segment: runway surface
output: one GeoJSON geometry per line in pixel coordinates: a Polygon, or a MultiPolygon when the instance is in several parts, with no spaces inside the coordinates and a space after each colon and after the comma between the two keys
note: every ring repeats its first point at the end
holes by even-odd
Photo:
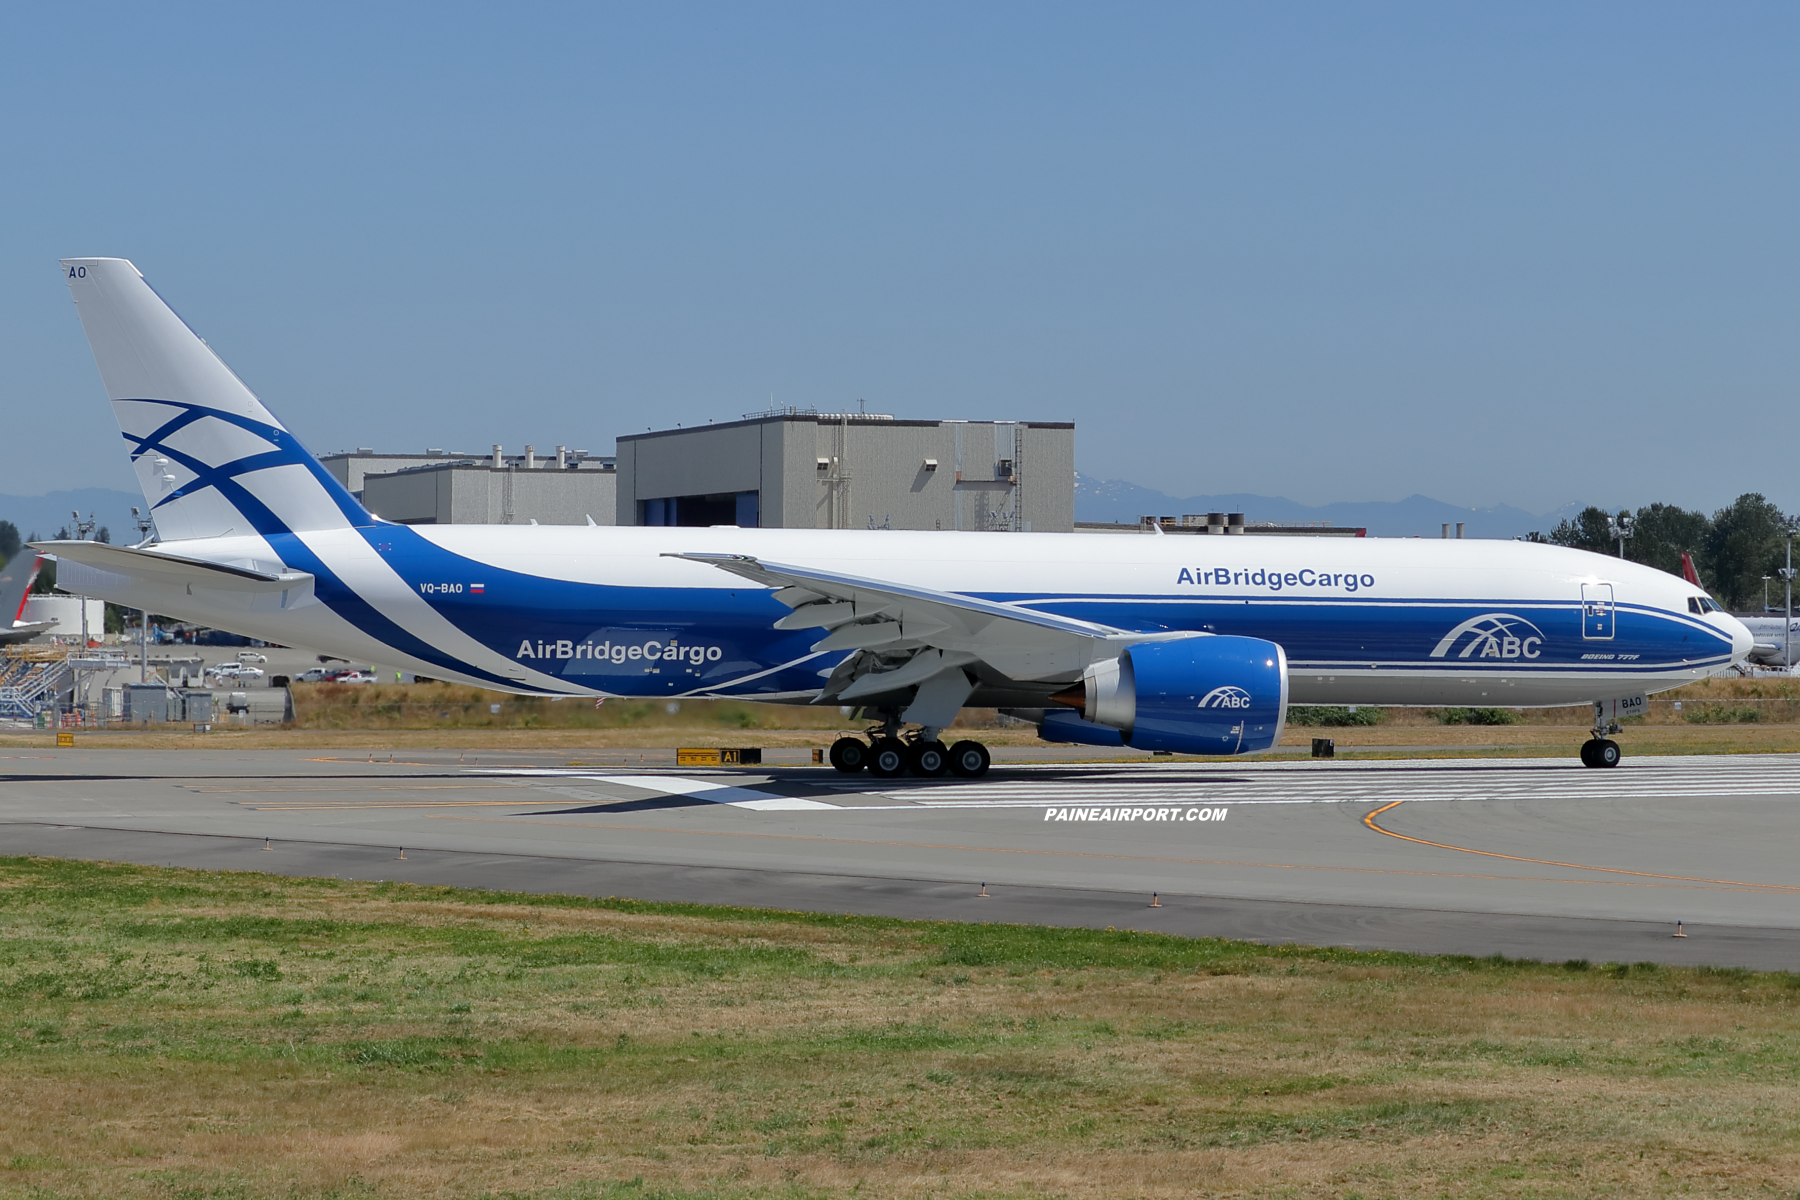
{"type": "Polygon", "coordinates": [[[1800,969],[1800,757],[1632,758],[1615,771],[1588,771],[1566,759],[1193,764],[998,765],[985,780],[881,780],[802,765],[728,771],[581,765],[566,755],[411,752],[388,762],[318,751],[188,752],[59,750],[0,757],[0,852],[713,903],[968,920],[1029,921],[1416,951],[1800,969]]]}

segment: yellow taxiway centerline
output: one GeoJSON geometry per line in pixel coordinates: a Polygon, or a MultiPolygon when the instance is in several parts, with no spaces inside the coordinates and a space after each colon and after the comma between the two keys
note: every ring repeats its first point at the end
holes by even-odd
{"type": "Polygon", "coordinates": [[[1375,818],[1403,804],[1406,800],[1395,800],[1372,811],[1363,817],[1363,824],[1372,831],[1412,843],[1470,854],[1513,861],[1555,866],[1568,869],[1626,875],[1652,879],[1708,884],[1761,891],[1800,892],[1800,886],[1737,881],[1684,876],[1563,862],[1494,852],[1452,845],[1409,836],[1383,827],[1375,822],[1375,818]]]}

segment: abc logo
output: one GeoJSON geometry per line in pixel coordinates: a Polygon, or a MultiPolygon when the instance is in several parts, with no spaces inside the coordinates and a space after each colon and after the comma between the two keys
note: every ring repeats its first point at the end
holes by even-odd
{"type": "Polygon", "coordinates": [[[1234,686],[1224,686],[1214,689],[1201,698],[1197,707],[1204,709],[1210,708],[1225,709],[1245,709],[1252,705],[1252,696],[1244,689],[1234,686]]]}

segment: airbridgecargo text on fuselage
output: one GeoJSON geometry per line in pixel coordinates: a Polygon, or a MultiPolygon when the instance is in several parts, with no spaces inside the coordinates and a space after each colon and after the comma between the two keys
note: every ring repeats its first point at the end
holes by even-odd
{"type": "Polygon", "coordinates": [[[615,664],[641,660],[688,663],[694,665],[719,661],[724,655],[720,647],[651,640],[632,645],[607,641],[599,643],[567,639],[535,642],[524,638],[515,657],[521,659],[569,659],[589,661],[608,661],[615,664]]]}
{"type": "Polygon", "coordinates": [[[1305,569],[1284,572],[1279,570],[1223,568],[1183,568],[1179,569],[1175,583],[1205,586],[1243,586],[1278,592],[1290,588],[1330,588],[1352,593],[1374,587],[1376,583],[1375,575],[1305,569]]]}

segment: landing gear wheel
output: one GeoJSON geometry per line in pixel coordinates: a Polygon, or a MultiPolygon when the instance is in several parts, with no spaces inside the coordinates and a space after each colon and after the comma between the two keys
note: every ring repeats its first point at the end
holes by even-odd
{"type": "Polygon", "coordinates": [[[843,737],[834,742],[829,751],[830,764],[841,773],[852,774],[859,772],[869,765],[871,749],[868,743],[856,737],[843,737]]]}
{"type": "Polygon", "coordinates": [[[1593,738],[1583,744],[1579,755],[1583,765],[1590,768],[1611,768],[1618,766],[1623,753],[1617,743],[1609,739],[1593,738]]]}
{"type": "Polygon", "coordinates": [[[910,748],[908,764],[913,774],[922,777],[935,777],[944,775],[950,768],[950,753],[940,741],[919,741],[910,748]]]}
{"type": "Polygon", "coordinates": [[[889,778],[900,776],[906,771],[908,764],[908,747],[898,739],[884,737],[875,742],[869,761],[869,771],[879,777],[889,778]]]}
{"type": "Polygon", "coordinates": [[[949,753],[949,770],[957,776],[967,778],[977,778],[986,774],[990,764],[990,756],[986,747],[980,743],[968,740],[958,742],[951,747],[949,753]]]}

